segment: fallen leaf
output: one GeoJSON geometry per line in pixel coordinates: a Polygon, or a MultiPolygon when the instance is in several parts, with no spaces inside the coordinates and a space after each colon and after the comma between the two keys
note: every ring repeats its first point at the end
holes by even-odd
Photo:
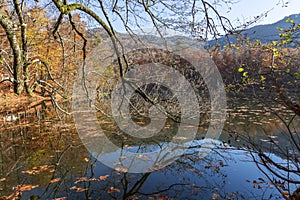
{"type": "Polygon", "coordinates": [[[119,173],[127,173],[128,171],[128,169],[122,166],[123,167],[118,167],[114,169],[119,173]]]}
{"type": "Polygon", "coordinates": [[[77,187],[75,186],[73,186],[69,189],[73,190],[77,190],[77,187]]]}
{"type": "Polygon", "coordinates": [[[77,188],[76,192],[83,192],[89,189],[85,188],[77,188]]]}
{"type": "Polygon", "coordinates": [[[55,169],[54,168],[50,168],[48,171],[51,173],[55,172],[55,169]]]}
{"type": "Polygon", "coordinates": [[[17,189],[16,190],[21,192],[25,191],[29,191],[33,189],[38,187],[38,185],[32,186],[34,185],[21,185],[17,186],[17,189]]]}
{"type": "Polygon", "coordinates": [[[114,188],[115,187],[111,187],[108,189],[108,193],[120,192],[120,189],[114,188]]]}
{"type": "Polygon", "coordinates": [[[76,181],[74,182],[75,184],[89,180],[86,178],[88,177],[82,177],[80,178],[76,181]]]}
{"type": "Polygon", "coordinates": [[[55,183],[61,180],[61,178],[57,178],[50,180],[50,183],[55,183]]]}
{"type": "Polygon", "coordinates": [[[109,176],[110,175],[104,175],[106,176],[101,176],[98,178],[101,182],[102,181],[106,180],[109,176]]]}
{"type": "Polygon", "coordinates": [[[212,195],[212,199],[215,200],[219,199],[219,195],[214,193],[212,195]]]}
{"type": "Polygon", "coordinates": [[[23,174],[27,174],[32,175],[39,173],[37,170],[25,170],[27,171],[22,171],[23,174]]]}

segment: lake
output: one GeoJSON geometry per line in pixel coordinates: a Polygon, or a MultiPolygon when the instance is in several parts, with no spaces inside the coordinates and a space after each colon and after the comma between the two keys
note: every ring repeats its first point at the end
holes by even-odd
{"type": "MultiPolygon", "coordinates": [[[[290,183],[279,178],[266,166],[262,164],[260,151],[279,164],[286,165],[299,164],[295,158],[299,158],[299,151],[293,151],[293,145],[283,121],[291,121],[295,138],[299,141],[300,119],[285,107],[248,98],[233,98],[228,101],[228,116],[222,133],[218,139],[211,140],[205,137],[209,119],[203,117],[194,140],[190,142],[188,150],[166,166],[160,166],[155,170],[144,173],[129,173],[127,168],[122,165],[126,160],[125,156],[118,161],[112,162],[114,170],[96,159],[96,155],[88,151],[79,136],[72,116],[59,115],[50,107],[38,107],[31,112],[19,114],[15,113],[11,120],[1,121],[0,148],[0,194],[3,199],[15,198],[28,199],[282,199],[284,194],[292,193],[300,186],[295,183],[290,183]],[[203,158],[198,154],[206,143],[213,144],[208,155],[203,158]],[[288,151],[292,159],[287,159],[285,151],[288,151]],[[282,116],[281,120],[277,115],[282,116]]],[[[150,138],[136,140],[132,137],[123,134],[113,121],[98,113],[98,122],[106,137],[115,145],[120,147],[117,151],[128,151],[142,154],[137,158],[143,161],[153,159],[146,156],[145,152],[151,152],[164,147],[171,141],[178,128],[178,123],[167,118],[164,128],[159,134],[150,138]]],[[[300,180],[296,173],[290,175],[277,169],[277,173],[294,180],[300,180]]],[[[146,118],[135,121],[141,125],[148,123],[146,118]]],[[[89,133],[88,122],[85,130],[89,133]]],[[[109,153],[103,158],[110,159],[109,153]]]]}

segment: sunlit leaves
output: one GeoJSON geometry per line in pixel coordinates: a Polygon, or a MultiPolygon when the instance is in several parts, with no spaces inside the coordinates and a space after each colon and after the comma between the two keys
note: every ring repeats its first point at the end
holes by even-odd
{"type": "Polygon", "coordinates": [[[273,53],[274,57],[278,57],[279,56],[279,52],[277,48],[273,48],[273,53]]]}
{"type": "Polygon", "coordinates": [[[261,76],[261,81],[265,81],[266,79],[266,77],[262,75],[261,76]]]}
{"type": "Polygon", "coordinates": [[[300,77],[300,73],[296,72],[295,71],[294,76],[295,78],[299,78],[300,77]]]}
{"type": "Polygon", "coordinates": [[[239,73],[240,71],[240,73],[244,71],[244,68],[240,67],[238,70],[239,73]]]}

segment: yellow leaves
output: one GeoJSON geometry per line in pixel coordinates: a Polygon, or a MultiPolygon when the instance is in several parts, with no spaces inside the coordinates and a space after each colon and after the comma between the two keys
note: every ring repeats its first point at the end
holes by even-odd
{"type": "Polygon", "coordinates": [[[85,162],[89,162],[89,159],[85,157],[84,160],[85,162]]]}
{"type": "Polygon", "coordinates": [[[282,40],[280,44],[282,46],[286,44],[288,42],[286,40],[282,40]]]}
{"type": "Polygon", "coordinates": [[[280,87],[279,90],[282,91],[286,90],[286,88],[282,87],[280,87]]]}
{"type": "Polygon", "coordinates": [[[281,27],[277,27],[277,30],[282,31],[283,31],[283,28],[281,27]]]}
{"type": "Polygon", "coordinates": [[[261,81],[265,81],[266,79],[262,74],[261,77],[261,81]]]}
{"type": "Polygon", "coordinates": [[[273,48],[273,55],[274,57],[278,57],[279,56],[279,52],[277,48],[273,48]]]}
{"type": "Polygon", "coordinates": [[[240,73],[244,71],[244,68],[240,67],[238,70],[239,73],[240,71],[240,73]]]}

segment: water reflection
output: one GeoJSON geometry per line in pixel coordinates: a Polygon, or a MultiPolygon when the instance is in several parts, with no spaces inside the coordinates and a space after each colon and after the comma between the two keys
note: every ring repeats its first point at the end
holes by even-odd
{"type": "MultiPolygon", "coordinates": [[[[41,199],[65,198],[70,199],[208,199],[281,199],[282,196],[264,173],[270,177],[274,177],[267,169],[262,166],[262,170],[258,169],[254,160],[259,160],[259,155],[245,148],[246,141],[251,141],[255,143],[274,160],[278,163],[287,164],[286,157],[274,148],[271,143],[265,142],[272,139],[284,146],[289,145],[284,125],[270,112],[263,112],[263,104],[251,103],[241,100],[239,105],[231,105],[230,117],[219,141],[213,141],[216,145],[211,153],[203,159],[199,159],[199,149],[203,146],[206,127],[199,128],[197,138],[187,152],[172,164],[158,171],[140,174],[131,174],[121,161],[114,163],[115,169],[111,169],[95,159],[85,148],[78,136],[71,117],[67,117],[62,120],[55,118],[55,114],[48,110],[43,117],[38,118],[36,113],[42,113],[34,111],[32,115],[27,114],[26,118],[15,122],[6,122],[1,125],[0,168],[0,196],[20,195],[22,192],[22,199],[36,198],[41,199]]],[[[102,127],[105,131],[106,136],[123,150],[140,153],[153,151],[171,140],[172,133],[178,126],[169,120],[160,135],[154,138],[137,140],[122,134],[112,122],[102,119],[102,127]]],[[[291,184],[289,190],[293,191],[297,189],[297,184],[291,184]]],[[[283,111],[282,116],[291,117],[288,111],[283,111]]],[[[295,127],[299,128],[299,119],[295,118],[295,127]]],[[[149,159],[144,156],[138,159],[149,159]]]]}

